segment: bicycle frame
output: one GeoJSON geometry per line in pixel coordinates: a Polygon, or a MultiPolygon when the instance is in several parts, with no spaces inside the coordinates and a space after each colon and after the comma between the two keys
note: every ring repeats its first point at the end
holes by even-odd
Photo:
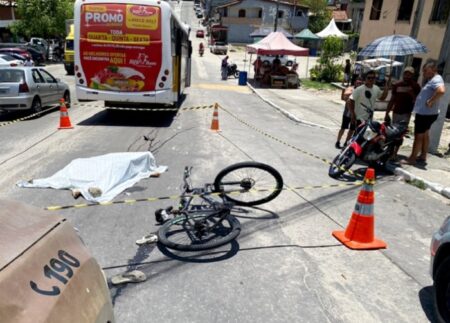
{"type": "Polygon", "coordinates": [[[213,184],[205,184],[205,186],[201,188],[196,188],[192,186],[189,180],[190,174],[192,167],[187,167],[186,165],[183,178],[183,191],[180,197],[180,202],[179,209],[175,212],[185,216],[186,219],[192,219],[195,223],[200,222],[195,220],[194,214],[197,215],[201,213],[205,214],[206,218],[201,216],[202,220],[217,216],[219,218],[214,225],[207,229],[212,230],[220,224],[229,214],[234,205],[234,203],[226,201],[221,195],[222,202],[217,201],[210,196],[213,192],[212,188],[213,184]],[[213,209],[206,209],[199,204],[197,209],[191,203],[195,197],[198,197],[207,203],[208,207],[213,209]]]}

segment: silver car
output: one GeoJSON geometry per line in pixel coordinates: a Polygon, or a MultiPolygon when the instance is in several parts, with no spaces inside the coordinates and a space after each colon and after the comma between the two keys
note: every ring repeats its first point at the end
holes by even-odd
{"type": "Polygon", "coordinates": [[[430,272],[434,282],[434,288],[435,304],[439,322],[450,322],[450,216],[446,218],[441,227],[433,236],[431,244],[431,263],[430,272]]]}
{"type": "Polygon", "coordinates": [[[57,105],[63,97],[68,108],[70,105],[70,95],[69,86],[65,83],[51,75],[48,71],[41,67],[0,67],[0,110],[5,110],[9,111],[18,110],[30,110],[34,113],[41,111],[43,107],[57,105]]]}

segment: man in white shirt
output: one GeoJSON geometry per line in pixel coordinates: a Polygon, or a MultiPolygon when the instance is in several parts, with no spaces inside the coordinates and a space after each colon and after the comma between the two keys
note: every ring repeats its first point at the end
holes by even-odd
{"type": "Polygon", "coordinates": [[[351,118],[352,122],[358,125],[362,122],[368,120],[372,111],[373,113],[375,103],[377,99],[384,100],[387,96],[389,87],[390,85],[391,77],[390,75],[385,85],[383,91],[375,84],[376,75],[375,71],[368,71],[365,76],[365,84],[355,89],[350,97],[349,108],[351,114],[351,118]]]}

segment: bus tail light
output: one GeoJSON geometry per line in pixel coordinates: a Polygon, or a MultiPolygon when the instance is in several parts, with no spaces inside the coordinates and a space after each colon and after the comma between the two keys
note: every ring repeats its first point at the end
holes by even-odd
{"type": "Polygon", "coordinates": [[[169,73],[170,73],[168,69],[167,68],[164,72],[165,75],[169,75],[169,73]]]}
{"type": "Polygon", "coordinates": [[[162,76],[161,80],[164,82],[168,79],[167,78],[166,76],[162,76]]]}
{"type": "Polygon", "coordinates": [[[164,87],[164,83],[162,82],[160,82],[159,85],[160,88],[163,88],[164,87]]]}

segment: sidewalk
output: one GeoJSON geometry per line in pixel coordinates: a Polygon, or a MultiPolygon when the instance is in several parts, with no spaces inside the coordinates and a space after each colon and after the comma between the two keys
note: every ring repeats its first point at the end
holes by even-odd
{"type": "MultiPolygon", "coordinates": [[[[294,121],[301,123],[329,129],[337,131],[339,129],[343,110],[343,103],[340,99],[341,90],[331,91],[325,91],[302,89],[280,89],[260,88],[252,85],[253,80],[249,79],[247,84],[259,97],[294,121]],[[323,104],[324,100],[327,104],[323,104]]],[[[388,164],[386,167],[396,175],[400,176],[405,180],[422,189],[429,189],[450,199],[450,155],[445,155],[450,141],[450,120],[447,119],[440,139],[439,156],[430,154],[428,156],[427,165],[407,166],[396,164],[388,164]]],[[[400,150],[399,155],[400,158],[406,158],[411,151],[413,140],[413,136],[406,138],[403,145],[400,150]]],[[[380,121],[383,120],[385,113],[376,111],[374,118],[380,121]]],[[[410,126],[414,124],[411,120],[410,126]]]]}

